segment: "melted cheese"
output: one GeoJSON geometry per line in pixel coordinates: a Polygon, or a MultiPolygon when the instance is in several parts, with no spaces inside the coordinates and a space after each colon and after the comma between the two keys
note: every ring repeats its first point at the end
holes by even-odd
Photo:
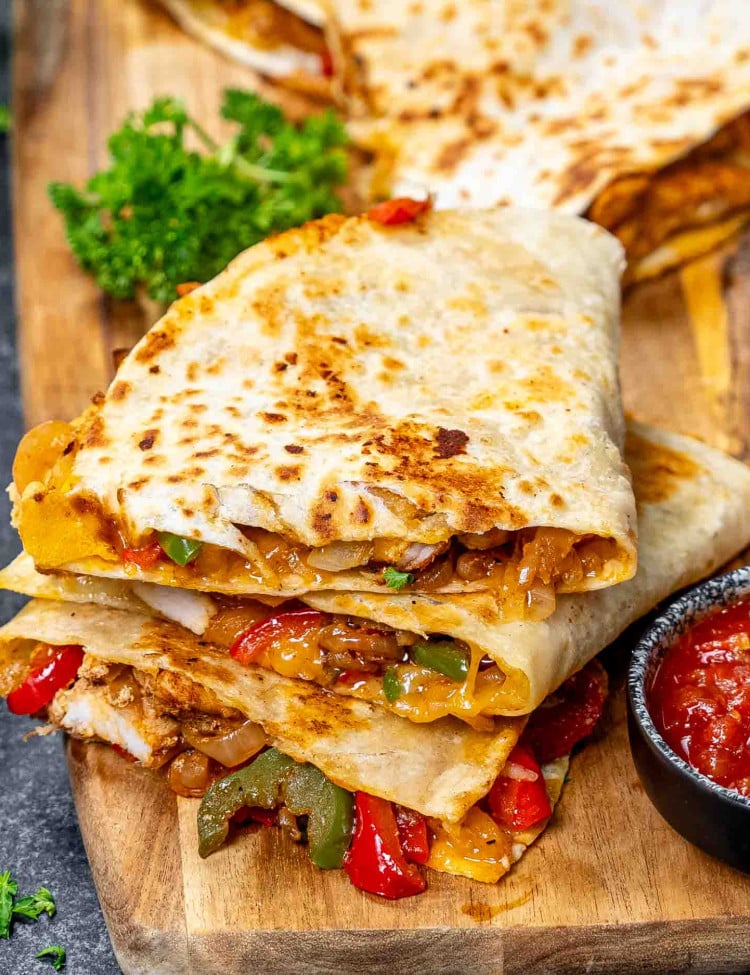
{"type": "MultiPolygon", "coordinates": [[[[502,829],[487,813],[475,805],[459,824],[444,824],[437,820],[430,820],[430,825],[434,838],[427,865],[432,869],[488,883],[496,883],[523,854],[529,845],[541,834],[548,824],[548,819],[522,832],[513,833],[502,829]]],[[[564,756],[541,767],[547,790],[553,809],[559,799],[569,766],[569,756],[564,756]]]]}
{"type": "Polygon", "coordinates": [[[510,869],[512,849],[512,835],[502,830],[488,814],[474,806],[460,824],[444,824],[436,820],[430,821],[434,836],[427,865],[432,869],[488,883],[495,883],[510,869]]]}

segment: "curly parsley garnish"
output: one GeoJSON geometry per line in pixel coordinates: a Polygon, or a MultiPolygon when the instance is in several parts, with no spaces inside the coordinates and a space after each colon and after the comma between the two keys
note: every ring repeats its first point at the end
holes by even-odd
{"type": "Polygon", "coordinates": [[[36,921],[45,912],[50,918],[56,914],[56,905],[52,893],[45,887],[40,887],[36,893],[17,899],[18,884],[12,877],[11,870],[0,873],[0,938],[9,939],[13,920],[17,917],[32,921],[36,921]]]}
{"type": "Polygon", "coordinates": [[[383,577],[386,584],[389,588],[397,591],[402,589],[408,585],[414,582],[415,577],[412,573],[400,571],[390,565],[383,570],[383,577]]]}
{"type": "Polygon", "coordinates": [[[56,905],[53,896],[47,888],[41,887],[35,894],[16,900],[13,906],[13,915],[17,915],[30,920],[36,920],[42,913],[46,913],[49,917],[53,917],[56,912],[56,905]]]}
{"type": "Polygon", "coordinates": [[[13,901],[18,889],[17,883],[12,879],[10,870],[0,874],[0,938],[8,939],[10,936],[10,928],[12,916],[13,901]]]}
{"type": "Polygon", "coordinates": [[[64,217],[68,240],[77,260],[104,291],[117,298],[132,298],[141,287],[154,299],[168,303],[177,297],[177,286],[185,282],[206,282],[243,249],[275,233],[342,208],[336,189],[346,181],[347,166],[345,129],[330,110],[294,125],[279,108],[249,92],[232,89],[225,91],[220,115],[235,126],[234,134],[223,145],[216,142],[175,97],[158,98],[145,112],[131,114],[109,140],[111,166],[91,178],[83,191],[63,182],[49,185],[50,199],[64,217]],[[187,135],[202,146],[203,153],[186,148],[187,135]]]}
{"type": "Polygon", "coordinates": [[[57,945],[50,945],[36,954],[36,959],[44,959],[49,958],[54,969],[59,972],[64,968],[66,959],[66,953],[65,949],[57,945]]]}

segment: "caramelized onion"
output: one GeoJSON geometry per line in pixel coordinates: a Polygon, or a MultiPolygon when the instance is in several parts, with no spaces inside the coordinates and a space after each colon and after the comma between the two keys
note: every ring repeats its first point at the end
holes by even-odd
{"type": "Polygon", "coordinates": [[[513,537],[514,533],[510,531],[494,528],[489,531],[481,534],[464,533],[457,535],[457,540],[466,548],[472,550],[485,550],[508,543],[513,537]]]}
{"type": "Polygon", "coordinates": [[[211,762],[208,756],[195,751],[186,751],[177,756],[171,763],[168,773],[168,783],[173,792],[181,796],[191,798],[199,798],[203,796],[214,779],[211,768],[211,762]]]}
{"type": "Polygon", "coordinates": [[[445,558],[434,562],[429,566],[421,571],[417,577],[417,586],[420,591],[435,591],[448,586],[453,582],[454,569],[450,558],[445,558]]]}
{"type": "Polygon", "coordinates": [[[189,744],[200,752],[227,767],[234,767],[240,765],[259,752],[267,743],[265,733],[260,725],[248,720],[239,726],[221,735],[207,736],[202,734],[188,721],[182,725],[182,735],[189,744]]]}
{"type": "Polygon", "coordinates": [[[312,548],[307,557],[307,563],[311,567],[327,571],[340,571],[367,564],[373,556],[373,544],[367,541],[361,542],[354,542],[338,541],[319,548],[312,548]]]}
{"type": "Polygon", "coordinates": [[[495,564],[495,559],[489,554],[481,552],[465,552],[456,560],[456,572],[459,577],[466,581],[477,581],[481,579],[486,579],[495,564]]]}
{"type": "Polygon", "coordinates": [[[556,605],[555,589],[550,585],[536,584],[526,592],[526,598],[527,606],[532,617],[541,620],[546,619],[554,612],[556,605]]]}
{"type": "Polygon", "coordinates": [[[344,620],[335,622],[321,630],[318,637],[319,646],[325,651],[327,665],[346,670],[370,671],[377,670],[377,665],[399,661],[404,654],[394,630],[381,630],[373,626],[363,626],[344,620]]]}
{"type": "Polygon", "coordinates": [[[220,610],[210,621],[203,634],[204,641],[226,647],[231,647],[239,635],[274,613],[274,609],[252,600],[248,600],[240,604],[228,606],[220,610]]]}

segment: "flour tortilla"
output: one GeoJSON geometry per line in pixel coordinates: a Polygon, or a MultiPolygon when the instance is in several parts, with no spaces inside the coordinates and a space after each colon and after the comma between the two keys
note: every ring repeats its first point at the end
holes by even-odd
{"type": "Polygon", "coordinates": [[[41,641],[53,645],[80,644],[87,654],[105,661],[129,665],[153,674],[161,669],[180,674],[213,691],[224,705],[235,708],[263,726],[272,743],[299,762],[309,761],[349,791],[363,790],[449,822],[457,822],[479,798],[485,795],[504,765],[526,722],[518,719],[497,719],[491,732],[478,732],[451,718],[429,727],[412,724],[369,703],[336,696],[309,683],[293,681],[256,667],[240,665],[227,654],[210,649],[194,635],[169,622],[89,604],[79,605],[48,600],[34,600],[0,630],[0,670],[28,648],[28,641],[41,641]]]}
{"type": "MultiPolygon", "coordinates": [[[[362,594],[334,592],[307,593],[303,601],[321,610],[363,617],[422,634],[444,634],[464,640],[495,660],[506,676],[503,714],[526,714],[533,710],[570,675],[574,674],[632,623],[671,593],[713,572],[750,542],[750,470],[743,464],[690,438],[630,422],[625,454],[632,468],[640,522],[639,567],[634,580],[594,593],[562,596],[555,613],[543,622],[500,623],[492,596],[481,594],[448,597],[362,594]]],[[[69,576],[45,576],[35,572],[29,556],[23,556],[0,573],[0,587],[42,598],[98,602],[138,612],[150,612],[128,582],[69,576]]],[[[390,707],[407,715],[398,700],[390,707]]]]}
{"type": "MultiPolygon", "coordinates": [[[[332,216],[273,238],[244,252],[219,277],[175,303],[126,358],[105,398],[79,422],[73,471],[62,487],[30,484],[14,514],[25,546],[40,567],[115,577],[134,573],[103,540],[91,506],[117,522],[129,539],[164,530],[236,551],[255,567],[265,565],[242,526],[255,526],[311,546],[384,538],[434,544],[458,533],[549,526],[614,540],[614,553],[579,584],[587,589],[611,585],[633,576],[636,560],[635,515],[631,484],[620,453],[624,427],[617,373],[620,247],[611,235],[578,218],[534,210],[431,212],[412,223],[388,229],[368,219],[332,216]]],[[[202,578],[162,562],[138,575],[146,581],[218,591],[291,595],[309,589],[386,590],[381,571],[355,569],[308,578],[290,570],[275,580],[206,573],[202,578]]],[[[455,578],[442,591],[455,592],[487,587],[455,578]]]]}
{"type": "Polygon", "coordinates": [[[730,126],[708,159],[699,152],[667,187],[654,193],[655,174],[691,153],[750,108],[750,6],[731,0],[661,0],[609,3],[604,0],[536,0],[522,4],[499,0],[466,0],[460,4],[429,0],[413,5],[387,0],[368,5],[333,0],[337,48],[348,67],[341,75],[352,113],[362,118],[350,128],[359,144],[378,156],[371,186],[372,195],[435,194],[437,207],[512,205],[548,207],[591,216],[622,237],[628,252],[630,281],[653,274],[717,244],[716,235],[684,234],[703,226],[719,226],[730,235],[729,216],[750,213],[750,159],[747,139],[730,126]],[[663,247],[659,260],[648,262],[650,252],[663,247]]]}
{"type": "Polygon", "coordinates": [[[324,49],[323,35],[317,28],[321,18],[319,9],[314,2],[277,4],[270,0],[157,0],[186,32],[231,58],[264,75],[314,95],[327,96],[330,91],[329,80],[324,77],[321,55],[324,49]],[[268,23],[269,31],[258,31],[257,24],[268,23]],[[311,15],[319,22],[310,21],[311,15]]]}

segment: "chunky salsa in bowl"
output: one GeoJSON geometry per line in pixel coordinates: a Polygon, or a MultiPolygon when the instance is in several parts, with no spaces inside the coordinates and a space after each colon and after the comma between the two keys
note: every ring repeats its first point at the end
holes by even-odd
{"type": "Polygon", "coordinates": [[[744,567],[694,587],[666,608],[643,635],[632,656],[628,686],[628,709],[630,740],[635,764],[647,794],[663,817],[689,841],[740,870],[750,872],[750,567],[744,567]]]}

